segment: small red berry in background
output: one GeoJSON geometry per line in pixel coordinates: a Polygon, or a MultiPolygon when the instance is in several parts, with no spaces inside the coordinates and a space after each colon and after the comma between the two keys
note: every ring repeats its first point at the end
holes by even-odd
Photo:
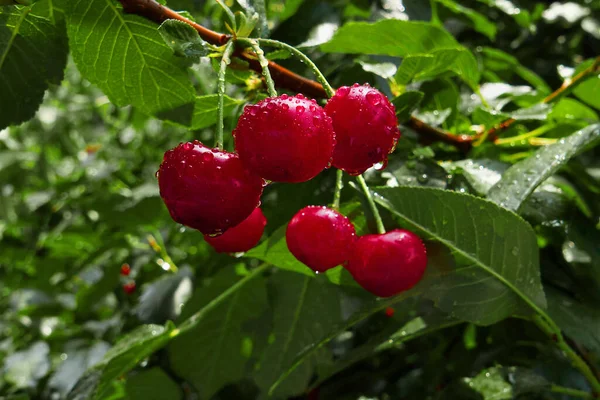
{"type": "Polygon", "coordinates": [[[129,295],[133,294],[134,293],[136,289],[136,285],[135,282],[131,281],[123,285],[123,289],[126,294],[129,295]]]}
{"type": "Polygon", "coordinates": [[[425,271],[427,263],[426,249],[420,238],[410,231],[397,229],[383,234],[371,234],[359,237],[355,243],[354,249],[346,267],[356,281],[365,289],[379,297],[389,297],[411,288],[420,281],[425,271]]]}
{"type": "Polygon", "coordinates": [[[385,313],[388,318],[392,318],[395,313],[395,312],[394,308],[390,307],[388,307],[385,309],[385,313]]]}
{"type": "Polygon", "coordinates": [[[337,90],[335,95],[329,100],[325,108],[326,113],[332,118],[333,126],[336,136],[336,142],[334,150],[332,165],[343,170],[352,175],[359,175],[377,163],[387,164],[388,154],[393,151],[400,136],[395,109],[386,96],[377,90],[367,85],[360,86],[356,84],[351,87],[342,87],[337,90]]]}
{"type": "Polygon", "coordinates": [[[245,252],[256,246],[260,240],[264,231],[267,221],[261,209],[257,207],[247,218],[238,225],[229,229],[223,234],[216,236],[205,235],[204,238],[218,253],[226,253],[245,252]]]}
{"type": "Polygon", "coordinates": [[[235,148],[245,166],[265,179],[278,182],[303,182],[312,179],[330,164],[334,145],[334,133],[331,121],[323,109],[313,100],[309,100],[300,94],[293,97],[284,94],[278,97],[268,98],[254,105],[246,106],[233,133],[235,141],[235,148]]]}
{"type": "Polygon", "coordinates": [[[120,270],[120,274],[123,276],[129,276],[131,271],[130,265],[126,263],[123,263],[120,270]]]}
{"type": "Polygon", "coordinates": [[[348,218],[336,211],[322,206],[309,206],[302,209],[291,219],[286,231],[286,242],[291,253],[300,261],[316,272],[323,272],[338,265],[342,264],[348,259],[356,236],[354,227],[348,218]]]}
{"type": "Polygon", "coordinates": [[[175,148],[166,152],[158,173],[158,179],[161,196],[174,220],[182,224],[198,230],[205,234],[217,234],[239,224],[250,215],[258,205],[265,181],[245,168],[236,154],[209,148],[197,141],[180,144],[175,148]]]}

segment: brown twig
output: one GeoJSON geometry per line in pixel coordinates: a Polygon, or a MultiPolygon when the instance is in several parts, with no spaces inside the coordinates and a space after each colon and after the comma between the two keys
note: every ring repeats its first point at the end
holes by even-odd
{"type": "MultiPolygon", "coordinates": [[[[227,43],[233,36],[215,32],[184,17],[171,9],[160,4],[154,0],[118,0],[122,5],[126,13],[136,14],[159,24],[169,19],[174,19],[187,23],[195,29],[203,40],[214,45],[221,46],[227,43]]],[[[315,98],[326,98],[327,94],[321,84],[313,80],[308,79],[289,70],[270,60],[269,69],[277,87],[294,91],[315,98]]],[[[411,117],[406,125],[416,131],[423,143],[443,142],[454,146],[464,152],[468,152],[476,140],[480,139],[482,135],[459,135],[444,131],[431,126],[416,117],[411,117]]],[[[597,57],[594,63],[571,79],[566,81],[563,85],[544,99],[542,103],[550,103],[570,92],[576,86],[600,68],[600,57],[597,57]]],[[[262,68],[253,53],[246,51],[239,51],[233,54],[248,63],[249,68],[260,73],[262,68]]],[[[497,139],[499,133],[505,130],[516,121],[511,118],[503,122],[484,133],[489,141],[497,139]]]]}
{"type": "MultiPolygon", "coordinates": [[[[542,100],[542,103],[547,104],[555,101],[568,94],[578,85],[600,69],[600,56],[598,56],[590,66],[571,78],[565,80],[561,86],[542,100]]],[[[516,120],[511,118],[504,121],[498,125],[490,129],[487,133],[487,139],[493,141],[497,140],[500,133],[510,127],[516,120]]]]}
{"type": "MultiPolygon", "coordinates": [[[[119,0],[126,13],[136,14],[159,24],[169,19],[175,19],[187,23],[195,29],[203,40],[211,44],[221,46],[231,39],[231,35],[215,32],[192,21],[153,0],[119,0]]],[[[320,83],[297,74],[285,68],[274,62],[269,61],[269,69],[277,87],[294,91],[315,98],[326,98],[327,94],[320,83]]],[[[456,135],[437,129],[412,116],[406,124],[417,132],[424,143],[442,142],[452,145],[465,152],[470,149],[473,136],[465,135],[456,135]]],[[[248,63],[249,68],[260,73],[262,69],[259,62],[252,53],[245,51],[239,51],[233,54],[248,63]]]]}

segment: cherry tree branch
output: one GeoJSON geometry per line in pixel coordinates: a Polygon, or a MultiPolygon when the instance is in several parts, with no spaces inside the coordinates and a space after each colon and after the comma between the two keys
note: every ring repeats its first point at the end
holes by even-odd
{"type": "MultiPolygon", "coordinates": [[[[169,8],[160,4],[154,0],[118,0],[122,5],[125,12],[138,15],[159,24],[169,19],[179,20],[192,26],[198,33],[202,39],[211,44],[219,46],[225,45],[233,36],[213,31],[195,22],[188,19],[169,8]]],[[[412,117],[405,123],[419,135],[422,143],[430,144],[436,142],[442,142],[453,146],[466,153],[470,150],[474,142],[481,138],[481,135],[454,134],[431,126],[416,117],[412,117]]],[[[269,60],[268,68],[277,87],[294,91],[315,98],[327,98],[327,92],[320,83],[297,74],[269,60]]],[[[542,103],[550,103],[569,93],[576,86],[600,70],[600,57],[597,57],[592,65],[570,79],[565,81],[563,85],[545,98],[542,103]]],[[[262,72],[261,64],[255,54],[247,51],[236,51],[233,55],[248,63],[250,69],[260,73],[262,72]]],[[[507,119],[483,134],[487,136],[487,140],[495,141],[499,134],[514,123],[515,119],[507,119]]]]}
{"type": "MultiPolygon", "coordinates": [[[[175,19],[187,23],[195,29],[203,40],[214,45],[221,46],[227,43],[233,36],[215,32],[188,19],[169,8],[160,4],[154,0],[118,0],[122,5],[125,12],[138,15],[159,24],[169,19],[175,19]]],[[[321,84],[316,81],[308,79],[289,70],[270,60],[268,67],[277,87],[294,91],[315,98],[328,98],[327,93],[321,84]]],[[[473,137],[467,135],[456,135],[437,129],[412,116],[406,124],[418,133],[424,143],[442,142],[452,145],[464,151],[469,151],[473,137]]],[[[256,56],[252,53],[245,51],[238,51],[233,54],[248,63],[250,69],[262,73],[262,68],[256,56]]]]}
{"type": "MultiPolygon", "coordinates": [[[[571,78],[565,80],[561,86],[542,100],[542,103],[546,104],[551,103],[559,99],[568,94],[577,86],[595,73],[600,72],[600,56],[598,56],[590,66],[571,78]]],[[[498,125],[494,127],[487,132],[487,139],[495,142],[498,138],[498,135],[503,131],[509,128],[516,120],[511,118],[502,122],[498,125]]]]}

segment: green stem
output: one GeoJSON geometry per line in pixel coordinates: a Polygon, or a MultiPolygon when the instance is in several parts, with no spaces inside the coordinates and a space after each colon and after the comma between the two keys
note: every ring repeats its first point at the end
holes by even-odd
{"type": "Polygon", "coordinates": [[[526,140],[530,138],[539,136],[549,131],[557,126],[556,124],[547,124],[549,125],[544,125],[536,129],[524,134],[519,135],[506,138],[500,138],[495,140],[493,144],[500,145],[508,145],[526,140]]]}
{"type": "Polygon", "coordinates": [[[238,39],[238,42],[251,47],[255,53],[261,66],[263,75],[265,78],[269,95],[269,96],[273,97],[277,97],[277,93],[275,88],[275,84],[272,78],[269,68],[269,61],[265,56],[264,52],[258,44],[257,40],[253,39],[238,39]]]}
{"type": "Polygon", "coordinates": [[[217,111],[217,120],[216,141],[215,146],[221,150],[223,150],[223,141],[224,119],[224,107],[225,85],[225,80],[226,70],[232,59],[230,59],[234,49],[234,42],[229,40],[224,50],[220,65],[220,68],[218,76],[217,89],[218,100],[217,111]]]}
{"type": "Polygon", "coordinates": [[[257,39],[260,44],[274,47],[286,50],[288,51],[298,58],[311,68],[317,80],[323,87],[329,97],[331,97],[335,94],[335,90],[331,86],[322,73],[313,61],[307,56],[299,50],[292,46],[285,43],[270,39],[257,39]]]}
{"type": "Polygon", "coordinates": [[[336,183],[335,187],[333,205],[332,204],[333,209],[338,210],[340,206],[341,191],[343,187],[343,171],[339,168],[336,173],[336,183]]]}
{"type": "Polygon", "coordinates": [[[552,385],[550,389],[551,392],[556,393],[568,395],[572,397],[575,397],[587,399],[593,399],[594,397],[593,395],[584,391],[575,389],[568,388],[556,385],[552,385]]]}
{"type": "Polygon", "coordinates": [[[478,85],[475,89],[475,92],[478,97],[479,97],[482,104],[486,109],[490,109],[491,108],[490,105],[482,94],[479,86],[478,85]]]}
{"type": "Polygon", "coordinates": [[[160,232],[156,231],[154,235],[148,235],[147,239],[151,247],[160,257],[157,263],[160,267],[164,269],[163,265],[166,263],[170,267],[166,270],[173,273],[177,273],[178,268],[172,259],[166,251],[166,247],[164,241],[160,232]]]}
{"type": "Polygon", "coordinates": [[[370,208],[372,212],[377,226],[377,230],[380,235],[386,232],[380,215],[371,193],[362,175],[358,175],[356,179],[358,183],[366,198],[370,208]]]}
{"type": "Polygon", "coordinates": [[[442,24],[438,15],[437,1],[435,0],[430,0],[431,16],[431,23],[438,26],[441,26],[442,24]]]}
{"type": "Polygon", "coordinates": [[[265,263],[255,269],[243,278],[227,289],[218,296],[212,300],[205,306],[181,324],[179,328],[174,331],[170,336],[176,336],[186,332],[196,327],[207,313],[213,310],[220,305],[244,285],[264,272],[269,266],[269,264],[265,263]]]}
{"type": "Polygon", "coordinates": [[[533,318],[533,320],[537,326],[551,338],[563,352],[566,357],[571,361],[572,365],[582,373],[592,388],[594,394],[600,395],[600,383],[594,373],[585,361],[581,359],[577,353],[572,349],[566,341],[560,329],[552,319],[542,310],[537,307],[531,306],[539,314],[533,318]]]}

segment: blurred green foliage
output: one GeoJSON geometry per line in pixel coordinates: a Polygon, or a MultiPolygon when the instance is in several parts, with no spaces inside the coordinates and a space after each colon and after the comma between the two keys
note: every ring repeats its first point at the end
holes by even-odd
{"type": "MultiPolygon", "coordinates": [[[[379,301],[358,287],[341,267],[316,277],[290,255],[283,241],[283,226],[304,205],[331,203],[336,173],[327,170],[311,181],[297,185],[271,184],[265,190],[261,205],[269,222],[261,245],[244,256],[218,255],[204,242],[199,232],[174,224],[161,201],[155,176],[165,150],[193,138],[212,144],[216,114],[216,67],[197,46],[189,60],[178,56],[163,42],[157,25],[128,14],[123,27],[138,26],[130,33],[143,43],[128,60],[133,66],[121,77],[126,29],[116,31],[109,12],[122,12],[113,0],[40,0],[31,6],[0,1],[0,354],[0,399],[264,399],[276,381],[273,398],[343,399],[549,399],[590,398],[590,385],[524,313],[523,297],[544,306],[594,372],[600,369],[600,162],[597,146],[600,80],[597,73],[554,104],[540,106],[540,101],[571,77],[589,67],[600,54],[600,2],[586,0],[550,2],[518,0],[226,1],[233,11],[264,8],[261,34],[297,46],[311,57],[334,86],[368,81],[392,98],[404,123],[411,115],[450,133],[473,135],[490,129],[509,117],[517,120],[498,140],[479,143],[467,155],[444,143],[421,144],[414,128],[401,125],[402,137],[385,170],[370,169],[365,177],[372,187],[382,187],[385,226],[422,227],[433,263],[444,279],[430,280],[405,296],[379,301]],[[456,254],[464,252],[472,263],[496,268],[522,292],[519,296],[494,280],[479,283],[485,273],[465,277],[460,271],[471,267],[456,254]],[[196,327],[180,334],[178,328],[199,311],[204,314],[196,327]],[[497,214],[498,227],[483,237],[486,217],[497,214]],[[148,62],[155,72],[153,79],[143,76],[135,64],[148,62]],[[254,278],[251,274],[261,262],[269,263],[267,273],[254,278]],[[487,197],[519,213],[520,217],[480,198],[487,197]],[[135,282],[136,292],[126,295],[122,285],[135,282]],[[119,274],[124,263],[132,266],[129,277],[119,274]],[[524,239],[514,247],[503,235],[524,239]],[[235,284],[241,285],[229,298],[222,295],[235,284]],[[569,136],[583,129],[585,139],[569,136]],[[385,316],[386,307],[396,309],[392,317],[385,316]],[[439,243],[448,240],[452,253],[439,243]]],[[[227,73],[226,148],[232,149],[231,133],[243,105],[266,97],[257,74],[235,64],[227,73]]],[[[224,10],[212,1],[168,0],[168,7],[188,12],[199,23],[226,33],[224,10]]],[[[341,208],[363,234],[374,228],[372,216],[346,176],[341,208]]],[[[280,51],[269,56],[302,76],[313,76],[304,64],[280,51]]]]}

